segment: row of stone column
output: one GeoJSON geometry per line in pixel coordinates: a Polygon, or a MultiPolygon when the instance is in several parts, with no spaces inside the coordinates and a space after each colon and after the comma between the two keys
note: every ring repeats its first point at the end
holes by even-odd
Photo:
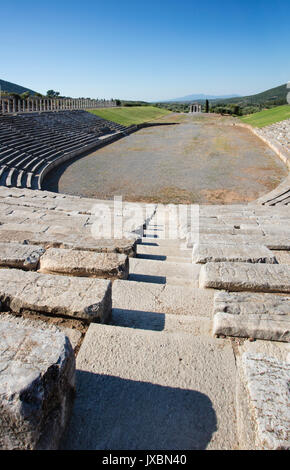
{"type": "Polygon", "coordinates": [[[111,100],[78,99],[70,99],[64,98],[60,99],[38,98],[19,99],[15,98],[0,98],[0,113],[4,114],[15,113],[35,112],[69,110],[90,109],[106,107],[112,107],[116,106],[116,102],[111,100]]]}

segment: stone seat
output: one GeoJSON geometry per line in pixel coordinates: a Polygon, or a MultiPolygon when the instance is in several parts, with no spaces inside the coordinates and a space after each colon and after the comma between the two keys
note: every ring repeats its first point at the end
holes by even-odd
{"type": "Polygon", "coordinates": [[[252,338],[264,340],[275,341],[290,342],[290,297],[266,293],[254,293],[250,292],[242,293],[230,293],[222,291],[215,294],[214,305],[213,335],[236,336],[246,338],[252,338]]]}
{"type": "Polygon", "coordinates": [[[84,233],[81,237],[78,233],[61,233],[57,233],[34,232],[21,229],[21,224],[13,224],[15,226],[5,229],[5,224],[0,226],[0,231],[1,241],[8,243],[24,243],[40,245],[46,248],[50,247],[89,251],[100,253],[112,253],[125,254],[129,256],[135,256],[136,253],[137,239],[98,239],[94,238],[89,234],[84,233]]]}
{"type": "Polygon", "coordinates": [[[103,279],[95,279],[79,277],[59,276],[39,273],[30,271],[26,272],[18,269],[8,269],[4,268],[0,270],[0,292],[2,308],[18,314],[25,310],[42,314],[54,316],[70,317],[84,320],[88,322],[95,321],[108,322],[111,316],[112,299],[111,298],[111,281],[103,279]]]}
{"type": "Polygon", "coordinates": [[[223,289],[231,291],[244,291],[267,292],[290,293],[290,265],[274,264],[226,262],[210,262],[202,266],[200,273],[199,286],[205,288],[223,289]]]}
{"type": "Polygon", "coordinates": [[[129,272],[129,261],[127,256],[123,254],[109,253],[94,253],[86,251],[81,251],[66,249],[54,248],[50,248],[39,258],[39,268],[38,272],[54,274],[62,274],[81,277],[93,277],[109,279],[127,279],[129,272]]]}

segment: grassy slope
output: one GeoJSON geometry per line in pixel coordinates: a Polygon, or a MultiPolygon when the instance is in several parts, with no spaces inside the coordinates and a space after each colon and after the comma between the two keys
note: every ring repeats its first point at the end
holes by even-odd
{"type": "Polygon", "coordinates": [[[249,124],[255,127],[263,127],[283,120],[290,119],[290,105],[284,105],[280,106],[249,115],[244,116],[240,118],[243,123],[249,124]]]}
{"type": "Polygon", "coordinates": [[[127,126],[134,124],[140,124],[144,122],[148,122],[168,114],[170,114],[170,111],[151,106],[136,106],[132,107],[128,107],[106,108],[101,108],[93,110],[87,110],[92,113],[97,115],[105,119],[127,126]]]}

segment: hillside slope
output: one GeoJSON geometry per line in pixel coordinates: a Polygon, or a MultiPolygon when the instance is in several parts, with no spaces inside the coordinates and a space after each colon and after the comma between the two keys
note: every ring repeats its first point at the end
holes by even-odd
{"type": "Polygon", "coordinates": [[[279,86],[265,91],[257,94],[236,98],[232,98],[220,100],[214,100],[215,104],[222,101],[222,103],[237,103],[250,104],[248,105],[255,104],[259,104],[274,101],[272,102],[279,101],[286,103],[286,99],[287,93],[286,83],[279,86]]]}
{"type": "Polygon", "coordinates": [[[13,93],[21,94],[28,91],[32,94],[35,94],[36,92],[32,90],[22,86],[15,84],[14,83],[5,81],[0,79],[0,87],[2,92],[6,92],[13,93]]]}
{"type": "Polygon", "coordinates": [[[240,118],[242,122],[252,125],[252,126],[261,128],[262,127],[278,122],[288,119],[290,119],[290,105],[283,105],[285,106],[280,106],[270,109],[259,112],[249,115],[244,116],[240,118]]]}

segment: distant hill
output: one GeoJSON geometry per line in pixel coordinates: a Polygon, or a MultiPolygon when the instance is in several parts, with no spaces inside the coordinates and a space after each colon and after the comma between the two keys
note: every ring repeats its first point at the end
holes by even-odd
{"type": "Polygon", "coordinates": [[[171,99],[164,101],[164,100],[160,102],[166,102],[168,103],[173,102],[177,102],[181,103],[184,102],[199,101],[203,101],[207,99],[211,100],[222,99],[235,98],[240,96],[238,95],[223,95],[219,96],[202,94],[191,94],[193,95],[189,95],[178,98],[171,99]]]}
{"type": "Polygon", "coordinates": [[[9,82],[5,81],[0,79],[0,83],[1,91],[4,92],[21,94],[28,91],[29,92],[32,94],[35,94],[36,92],[32,90],[22,86],[9,82]]]}
{"type": "Polygon", "coordinates": [[[231,98],[223,99],[219,98],[214,100],[215,104],[219,102],[226,103],[234,103],[247,105],[251,105],[260,104],[273,101],[274,102],[282,102],[278,104],[286,104],[286,100],[287,92],[286,83],[279,86],[265,91],[257,94],[248,96],[231,98]]]}

